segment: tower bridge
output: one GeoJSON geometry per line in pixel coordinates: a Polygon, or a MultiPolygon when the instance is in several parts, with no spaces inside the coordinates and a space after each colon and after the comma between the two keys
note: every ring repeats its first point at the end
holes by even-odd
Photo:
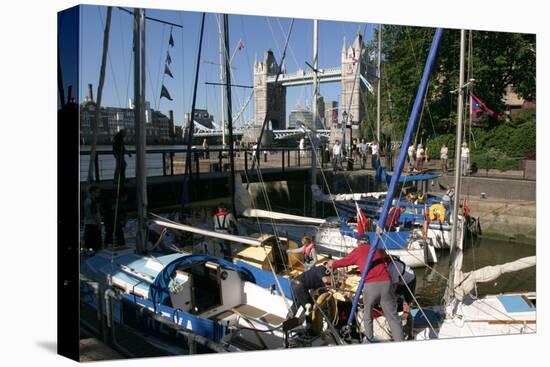
{"type": "MultiPolygon", "coordinates": [[[[341,65],[332,67],[319,68],[317,74],[319,83],[340,82],[341,90],[340,113],[347,116],[346,124],[351,125],[352,137],[356,138],[362,136],[361,123],[366,113],[363,99],[367,88],[362,79],[372,82],[371,75],[375,75],[375,65],[369,59],[361,34],[357,33],[352,44],[347,46],[345,40],[341,50],[341,65]]],[[[290,73],[285,70],[284,66],[281,74],[276,83],[276,76],[281,67],[277,62],[271,49],[267,49],[263,60],[254,63],[254,89],[255,109],[254,114],[257,128],[263,122],[267,112],[269,124],[273,131],[284,131],[286,127],[286,88],[305,85],[313,83],[313,70],[300,70],[290,73]]],[[[341,121],[330,126],[331,142],[340,136],[342,130],[341,121]]],[[[257,133],[258,129],[251,129],[257,133]]]]}

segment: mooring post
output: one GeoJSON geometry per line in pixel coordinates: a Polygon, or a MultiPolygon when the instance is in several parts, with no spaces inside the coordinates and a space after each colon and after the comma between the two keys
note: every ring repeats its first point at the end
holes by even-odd
{"type": "Polygon", "coordinates": [[[170,173],[172,177],[174,174],[174,152],[170,152],[170,173]]]}
{"type": "Polygon", "coordinates": [[[282,172],[286,171],[285,170],[285,151],[283,150],[281,151],[282,163],[282,172]]]}
{"type": "Polygon", "coordinates": [[[166,176],[167,175],[166,158],[166,153],[164,152],[162,152],[162,160],[163,172],[163,176],[166,176]]]}

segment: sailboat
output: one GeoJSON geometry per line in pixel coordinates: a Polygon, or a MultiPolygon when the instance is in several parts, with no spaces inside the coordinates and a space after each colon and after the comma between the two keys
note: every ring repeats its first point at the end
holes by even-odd
{"type": "MultiPolygon", "coordinates": [[[[213,351],[218,352],[284,348],[286,341],[286,335],[282,327],[292,303],[291,294],[265,285],[267,277],[278,284],[271,273],[260,269],[254,274],[244,266],[237,265],[216,256],[196,255],[182,251],[174,253],[154,252],[156,245],[147,241],[147,200],[145,162],[144,100],[145,84],[145,9],[134,9],[134,21],[134,74],[137,163],[137,183],[138,213],[135,246],[115,247],[101,250],[91,255],[81,254],[81,303],[85,310],[92,310],[107,328],[100,327],[116,347],[129,353],[125,347],[117,343],[114,326],[121,325],[130,329],[144,341],[164,353],[181,354],[213,351]]],[[[196,68],[197,75],[199,69],[205,17],[203,12],[196,68]]],[[[194,110],[198,79],[196,76],[192,109],[194,110]]]]}
{"type": "MultiPolygon", "coordinates": [[[[516,260],[508,263],[486,267],[468,272],[462,272],[463,246],[457,235],[457,223],[452,223],[452,229],[450,271],[444,305],[425,308],[420,315],[416,309],[415,318],[416,339],[449,338],[471,336],[500,335],[532,333],[536,332],[536,293],[532,292],[478,296],[471,295],[477,283],[491,282],[503,274],[516,272],[536,265],[536,257],[532,256],[516,260]]],[[[464,84],[464,65],[465,31],[461,29],[460,46],[460,69],[458,95],[458,108],[457,135],[455,158],[455,199],[453,211],[453,215],[457,217],[461,186],[461,175],[460,154],[462,131],[462,123],[464,84]]]]}

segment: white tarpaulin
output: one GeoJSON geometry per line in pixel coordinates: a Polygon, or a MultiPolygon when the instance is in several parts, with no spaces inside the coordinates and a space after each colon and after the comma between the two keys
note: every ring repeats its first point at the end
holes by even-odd
{"type": "Polygon", "coordinates": [[[466,273],[460,273],[460,279],[456,279],[457,288],[455,288],[455,297],[460,300],[461,300],[474,289],[476,283],[480,283],[493,281],[503,274],[514,272],[531,267],[536,265],[536,256],[532,256],[519,259],[515,261],[499,265],[492,266],[488,266],[466,273]]]}
{"type": "Polygon", "coordinates": [[[361,200],[368,198],[372,198],[379,199],[386,196],[387,192],[358,193],[346,194],[333,194],[331,195],[323,193],[318,185],[311,185],[312,194],[314,199],[320,201],[326,202],[339,201],[347,201],[352,200],[356,201],[361,200]]]}

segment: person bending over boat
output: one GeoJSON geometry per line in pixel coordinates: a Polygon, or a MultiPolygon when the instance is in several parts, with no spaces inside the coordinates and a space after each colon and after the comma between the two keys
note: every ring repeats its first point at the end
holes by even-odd
{"type": "Polygon", "coordinates": [[[389,231],[393,231],[399,226],[399,222],[401,214],[405,212],[406,208],[402,206],[403,207],[397,207],[395,203],[394,205],[389,211],[386,221],[385,226],[385,230],[389,232],[389,231]]]}
{"type": "MultiPolygon", "coordinates": [[[[214,230],[219,233],[232,234],[238,234],[238,225],[232,213],[228,212],[224,203],[220,203],[216,212],[213,218],[214,226],[214,230]]],[[[231,251],[230,244],[228,240],[221,240],[220,245],[223,256],[226,260],[231,258],[231,251]]]]}
{"type": "Polygon", "coordinates": [[[413,269],[412,269],[396,256],[385,253],[385,259],[388,271],[390,275],[393,289],[397,298],[398,310],[399,308],[399,303],[402,303],[402,307],[403,313],[402,318],[408,321],[406,328],[408,336],[412,336],[413,324],[413,320],[411,316],[411,305],[414,300],[414,296],[416,288],[416,276],[413,269]]]}
{"type": "Polygon", "coordinates": [[[314,303],[309,291],[319,289],[331,284],[330,270],[323,266],[316,266],[318,267],[313,267],[297,276],[291,281],[291,286],[294,302],[291,308],[292,314],[295,316],[300,307],[305,307],[309,303],[312,307],[314,303]]]}
{"type": "MultiPolygon", "coordinates": [[[[373,324],[372,309],[375,304],[380,304],[390,327],[392,337],[394,341],[404,341],[401,321],[397,313],[395,293],[393,291],[390,278],[383,255],[381,251],[376,249],[370,269],[366,276],[363,291],[364,316],[363,321],[364,326],[365,342],[370,342],[373,338],[373,324]]],[[[353,265],[359,267],[360,272],[363,273],[371,246],[367,237],[363,236],[355,249],[343,258],[339,260],[330,260],[327,264],[328,268],[336,269],[353,265]]]]}
{"type": "Polygon", "coordinates": [[[314,267],[317,260],[317,252],[315,247],[315,243],[313,241],[310,236],[305,236],[300,240],[303,246],[295,249],[291,249],[287,250],[287,253],[294,254],[303,254],[303,258],[304,270],[308,270],[314,267]]]}

